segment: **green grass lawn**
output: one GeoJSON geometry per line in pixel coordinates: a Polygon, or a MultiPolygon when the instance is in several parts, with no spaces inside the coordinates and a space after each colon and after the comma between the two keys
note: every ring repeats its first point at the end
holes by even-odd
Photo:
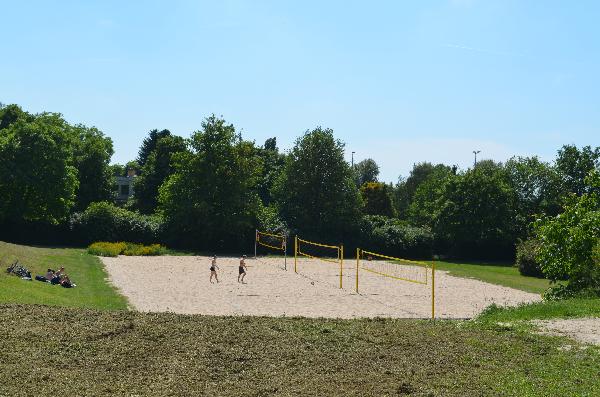
{"type": "Polygon", "coordinates": [[[518,269],[510,264],[482,263],[460,263],[440,261],[435,261],[436,270],[443,270],[448,271],[450,275],[459,277],[472,278],[494,284],[500,285],[534,293],[543,293],[550,285],[548,280],[532,277],[523,276],[519,273],[518,269]]]}
{"type": "Polygon", "coordinates": [[[503,322],[526,321],[536,319],[569,318],[592,317],[600,317],[600,299],[566,299],[568,300],[538,302],[509,308],[490,307],[477,318],[478,321],[491,322],[503,322]]]}
{"type": "Polygon", "coordinates": [[[61,248],[39,248],[0,242],[0,262],[2,266],[0,273],[0,303],[7,302],[106,309],[124,309],[128,306],[126,299],[117,293],[106,281],[107,276],[98,258],[87,254],[85,249],[61,248]],[[69,289],[36,281],[24,281],[14,275],[7,274],[5,270],[16,259],[31,271],[32,275],[39,274],[43,275],[49,267],[56,270],[63,265],[71,279],[78,287],[69,289]]]}
{"type": "Polygon", "coordinates": [[[286,318],[189,316],[164,313],[158,314],[20,305],[0,305],[0,392],[0,396],[69,396],[92,395],[196,396],[203,395],[226,396],[502,396],[593,396],[600,388],[600,349],[593,347],[582,349],[572,342],[575,347],[568,351],[560,348],[566,340],[525,333],[471,326],[462,321],[374,320],[338,320],[286,318]]]}

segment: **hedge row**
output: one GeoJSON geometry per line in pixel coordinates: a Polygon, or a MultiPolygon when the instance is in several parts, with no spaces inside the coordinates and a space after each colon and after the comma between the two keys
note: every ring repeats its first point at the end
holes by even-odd
{"type": "Polygon", "coordinates": [[[88,248],[88,253],[99,256],[111,257],[115,257],[119,255],[134,256],[154,256],[163,255],[166,251],[165,247],[158,244],[154,244],[147,246],[141,244],[118,242],[114,243],[108,242],[97,242],[92,244],[88,248]]]}
{"type": "Polygon", "coordinates": [[[161,218],[157,216],[152,216],[144,215],[118,207],[111,203],[105,202],[92,203],[85,211],[73,215],[70,222],[72,231],[86,244],[99,241],[127,241],[136,243],[149,244],[156,243],[161,241],[162,230],[164,226],[161,218]]]}

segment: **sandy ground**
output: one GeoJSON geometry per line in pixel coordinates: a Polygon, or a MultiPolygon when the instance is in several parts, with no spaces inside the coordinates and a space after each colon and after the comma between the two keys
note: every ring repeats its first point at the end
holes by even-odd
{"type": "Polygon", "coordinates": [[[545,320],[534,321],[534,324],[542,328],[544,333],[552,335],[565,336],[579,341],[585,343],[600,345],[600,318],[580,318],[578,319],[567,319],[545,320]]]}
{"type": "MultiPolygon", "coordinates": [[[[297,265],[298,273],[294,273],[294,258],[288,258],[286,272],[282,258],[246,259],[249,267],[245,285],[237,282],[239,258],[218,258],[220,283],[209,283],[210,258],[195,256],[121,257],[114,258],[101,258],[109,274],[110,281],[128,298],[132,308],[139,311],[218,315],[300,316],[307,317],[349,318],[368,317],[431,318],[431,273],[427,274],[429,285],[416,284],[384,277],[365,271],[359,273],[359,294],[356,293],[356,262],[346,261],[343,271],[343,289],[339,289],[340,265],[313,259],[299,259],[297,265]]],[[[436,271],[435,306],[436,318],[471,318],[493,303],[500,305],[515,305],[525,302],[540,301],[539,295],[469,279],[453,277],[442,271],[436,271]]],[[[424,270],[412,269],[414,274],[424,270]]]]}

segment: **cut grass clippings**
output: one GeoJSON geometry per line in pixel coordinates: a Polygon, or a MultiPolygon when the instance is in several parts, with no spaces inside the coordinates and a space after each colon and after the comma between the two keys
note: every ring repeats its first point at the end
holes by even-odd
{"type": "Polygon", "coordinates": [[[0,263],[2,267],[0,271],[0,304],[5,302],[93,308],[104,309],[124,309],[128,306],[126,299],[117,293],[115,289],[106,281],[107,275],[100,260],[96,257],[88,254],[85,249],[61,248],[46,248],[32,247],[0,242],[0,263]],[[6,273],[6,267],[17,259],[31,271],[32,275],[44,275],[48,268],[56,270],[63,265],[72,282],[76,284],[77,288],[62,288],[61,286],[37,281],[25,281],[14,275],[6,273]]]}
{"type": "Polygon", "coordinates": [[[598,348],[562,350],[563,339],[468,326],[462,321],[430,321],[382,319],[341,320],[251,317],[228,317],[103,311],[0,304],[0,396],[58,396],[105,395],[183,396],[202,395],[227,396],[392,396],[400,395],[423,396],[592,396],[600,387],[600,356],[598,348]]]}

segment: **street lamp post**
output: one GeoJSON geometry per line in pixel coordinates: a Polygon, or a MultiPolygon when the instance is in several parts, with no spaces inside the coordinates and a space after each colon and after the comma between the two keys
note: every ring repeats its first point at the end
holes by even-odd
{"type": "Polygon", "coordinates": [[[481,152],[480,150],[475,151],[475,150],[473,151],[474,155],[474,166],[476,166],[477,162],[477,154],[481,152]]]}

